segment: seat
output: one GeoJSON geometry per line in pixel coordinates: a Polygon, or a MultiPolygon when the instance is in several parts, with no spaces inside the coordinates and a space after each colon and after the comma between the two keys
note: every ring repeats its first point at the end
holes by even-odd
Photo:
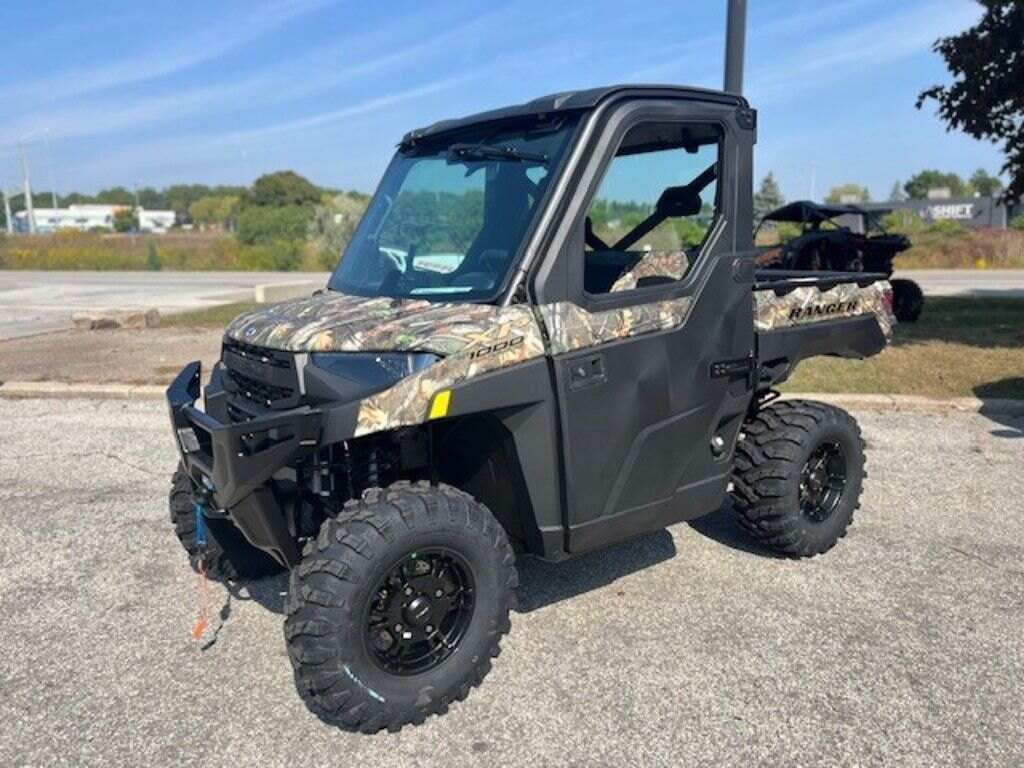
{"type": "Polygon", "coordinates": [[[609,293],[617,292],[680,281],[685,274],[689,263],[687,255],[684,251],[648,251],[633,267],[622,273],[611,286],[609,293]]]}

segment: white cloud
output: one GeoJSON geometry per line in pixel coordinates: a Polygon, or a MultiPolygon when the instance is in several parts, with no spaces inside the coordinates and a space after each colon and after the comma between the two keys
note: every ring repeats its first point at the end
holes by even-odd
{"type": "Polygon", "coordinates": [[[298,17],[325,5],[331,0],[280,0],[271,4],[254,8],[248,14],[218,23],[207,23],[203,31],[178,39],[167,36],[168,43],[160,48],[95,66],[57,73],[40,79],[20,82],[0,92],[0,100],[29,98],[52,101],[159,78],[219,58],[230,51],[271,32],[298,17]]]}
{"type": "Polygon", "coordinates": [[[134,96],[109,97],[101,101],[85,100],[56,108],[44,107],[0,125],[0,134],[10,148],[18,135],[44,127],[54,139],[129,133],[152,125],[199,115],[228,115],[239,110],[292,101],[393,68],[413,65],[431,55],[443,57],[459,41],[473,38],[489,25],[500,21],[501,11],[484,14],[465,23],[444,28],[440,33],[426,36],[417,31],[422,25],[411,25],[417,40],[411,45],[398,44],[401,34],[394,24],[376,34],[362,34],[319,47],[294,58],[277,61],[273,66],[235,80],[228,80],[140,99],[134,96]],[[384,54],[366,55],[382,49],[384,54]]]}
{"type": "Polygon", "coordinates": [[[929,1],[910,6],[902,6],[894,13],[884,16],[876,16],[868,23],[852,27],[845,25],[831,35],[816,35],[810,43],[792,48],[753,72],[748,90],[753,101],[759,104],[799,97],[806,93],[807,84],[820,85],[851,72],[888,65],[928,50],[939,37],[960,31],[974,23],[979,15],[979,8],[975,3],[959,2],[945,6],[940,14],[933,3],[929,1]]]}

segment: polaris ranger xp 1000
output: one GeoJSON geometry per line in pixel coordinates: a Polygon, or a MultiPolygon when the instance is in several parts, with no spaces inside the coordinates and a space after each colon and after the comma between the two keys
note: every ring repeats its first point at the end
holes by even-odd
{"type": "Polygon", "coordinates": [[[167,392],[181,463],[171,493],[171,518],[194,563],[230,579],[291,570],[284,636],[300,693],[311,707],[340,724],[370,732],[417,722],[467,696],[488,672],[510,625],[520,555],[559,560],[719,509],[729,489],[741,525],[768,547],[796,558],[823,553],[845,534],[862,491],[863,445],[856,422],[842,410],[814,402],[773,400],[772,389],[808,356],[866,357],[883,349],[891,332],[891,289],[873,274],[755,271],[751,203],[756,114],[739,95],[681,87],[618,86],[561,94],[407,133],[325,291],[242,315],[229,326],[199,408],[201,365],[188,364],[167,392]]]}

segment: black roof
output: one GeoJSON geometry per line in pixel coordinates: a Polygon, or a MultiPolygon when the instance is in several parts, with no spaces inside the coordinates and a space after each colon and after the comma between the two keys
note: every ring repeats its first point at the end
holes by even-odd
{"type": "Polygon", "coordinates": [[[402,139],[402,144],[412,143],[420,139],[464,128],[472,125],[516,118],[592,109],[607,98],[622,96],[710,100],[747,107],[747,102],[743,97],[714,90],[686,86],[621,84],[576,91],[568,91],[537,98],[526,103],[483,112],[461,118],[441,120],[426,127],[408,132],[402,139]]]}
{"type": "Polygon", "coordinates": [[[843,204],[820,204],[804,200],[787,204],[773,211],[765,216],[764,220],[801,223],[819,223],[845,214],[865,215],[867,211],[855,205],[843,204]]]}

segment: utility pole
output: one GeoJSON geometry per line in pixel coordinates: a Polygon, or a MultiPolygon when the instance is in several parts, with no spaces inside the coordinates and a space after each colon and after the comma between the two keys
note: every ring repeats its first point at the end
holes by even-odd
{"type": "Polygon", "coordinates": [[[0,194],[3,194],[6,228],[7,234],[13,234],[13,222],[10,204],[10,197],[9,192],[3,190],[0,194]]]}
{"type": "Polygon", "coordinates": [[[33,205],[30,174],[28,161],[23,139],[24,137],[18,140],[21,156],[23,175],[23,186],[29,231],[30,234],[36,234],[36,225],[33,205]]]}
{"type": "Polygon", "coordinates": [[[51,191],[52,206],[54,211],[54,216],[55,222],[57,217],[58,202],[56,188],[53,162],[52,157],[49,140],[49,129],[44,129],[44,143],[48,166],[51,191]]]}
{"type": "Polygon", "coordinates": [[[741,95],[742,93],[747,6],[746,0],[728,0],[726,42],[724,76],[724,92],[741,95]]]}

